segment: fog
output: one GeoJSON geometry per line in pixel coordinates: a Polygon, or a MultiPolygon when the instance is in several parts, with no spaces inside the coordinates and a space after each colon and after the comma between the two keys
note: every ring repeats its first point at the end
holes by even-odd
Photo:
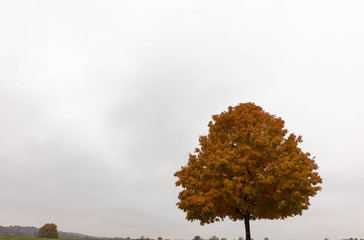
{"type": "Polygon", "coordinates": [[[178,193],[181,189],[176,187],[174,173],[187,163],[188,153],[198,146],[198,137],[207,133],[210,117],[240,103],[253,102],[269,112],[285,119],[287,130],[303,136],[302,148],[315,156],[323,182],[321,191],[312,199],[310,208],[301,215],[284,220],[254,221],[251,226],[253,239],[288,240],[363,238],[364,162],[363,66],[364,62],[364,1],[234,1],[173,1],[4,1],[0,2],[0,170],[0,226],[18,225],[39,227],[48,222],[56,223],[59,230],[109,237],[139,237],[143,235],[150,238],[191,239],[196,235],[206,238],[214,236],[236,239],[245,234],[243,222],[226,221],[201,227],[198,222],[187,222],[184,213],[176,207],[178,193]]]}

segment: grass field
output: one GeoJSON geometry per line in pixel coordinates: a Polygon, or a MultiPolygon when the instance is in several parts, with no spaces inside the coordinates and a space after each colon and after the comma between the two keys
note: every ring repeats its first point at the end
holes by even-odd
{"type": "MultiPolygon", "coordinates": [[[[56,240],[53,238],[36,238],[20,237],[0,237],[0,240],[56,240]]],[[[64,240],[60,238],[59,238],[57,239],[60,240],[64,240]]],[[[65,240],[69,240],[71,239],[63,239],[65,240]]]]}

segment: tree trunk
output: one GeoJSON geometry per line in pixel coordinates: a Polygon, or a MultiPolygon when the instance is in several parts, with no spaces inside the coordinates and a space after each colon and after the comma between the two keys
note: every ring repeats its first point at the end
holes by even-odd
{"type": "Polygon", "coordinates": [[[248,213],[244,215],[245,230],[246,234],[246,240],[251,240],[250,229],[249,221],[250,219],[250,214],[248,213]]]}

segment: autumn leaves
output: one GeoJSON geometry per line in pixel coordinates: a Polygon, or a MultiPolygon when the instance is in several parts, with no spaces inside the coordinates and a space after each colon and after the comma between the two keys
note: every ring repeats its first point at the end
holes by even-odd
{"type": "Polygon", "coordinates": [[[196,149],[194,154],[190,154],[188,164],[175,173],[177,180],[176,185],[182,187],[177,205],[182,210],[187,213],[187,220],[199,220],[201,224],[210,223],[222,220],[227,217],[233,220],[245,220],[247,234],[246,239],[250,240],[249,219],[271,219],[284,218],[302,213],[309,205],[309,198],[315,195],[321,189],[318,185],[322,180],[316,171],[318,167],[309,153],[302,152],[298,145],[303,140],[293,134],[286,136],[288,131],[284,127],[284,123],[282,119],[268,113],[253,103],[246,103],[231,107],[220,114],[211,116],[213,120],[209,122],[209,133],[199,138],[200,146],[196,149]]]}

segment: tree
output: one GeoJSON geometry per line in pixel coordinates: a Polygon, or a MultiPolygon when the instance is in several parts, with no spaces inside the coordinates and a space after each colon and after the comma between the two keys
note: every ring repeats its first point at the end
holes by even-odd
{"type": "Polygon", "coordinates": [[[201,240],[201,237],[199,236],[195,236],[193,240],[201,240]]]}
{"type": "Polygon", "coordinates": [[[38,237],[41,238],[58,238],[59,236],[58,232],[57,227],[55,224],[51,223],[48,223],[39,229],[38,233],[38,237]]]}
{"type": "Polygon", "coordinates": [[[218,237],[214,235],[214,236],[211,237],[210,240],[219,240],[219,238],[218,237]]]}
{"type": "Polygon", "coordinates": [[[253,103],[244,103],[228,109],[220,114],[212,116],[212,121],[208,123],[209,130],[208,134],[199,138],[200,147],[195,149],[195,154],[189,154],[188,164],[174,174],[178,179],[175,185],[183,188],[179,194],[178,208],[186,212],[186,219],[191,221],[199,220],[201,225],[208,224],[228,218],[234,221],[244,220],[246,235],[246,240],[251,240],[249,221],[259,219],[283,219],[290,216],[301,215],[303,210],[309,209],[309,197],[314,196],[322,188],[317,185],[323,181],[316,171],[318,167],[310,153],[304,153],[297,145],[302,142],[302,137],[292,133],[287,136],[288,131],[284,127],[284,121],[280,118],[270,114],[253,103]]]}

